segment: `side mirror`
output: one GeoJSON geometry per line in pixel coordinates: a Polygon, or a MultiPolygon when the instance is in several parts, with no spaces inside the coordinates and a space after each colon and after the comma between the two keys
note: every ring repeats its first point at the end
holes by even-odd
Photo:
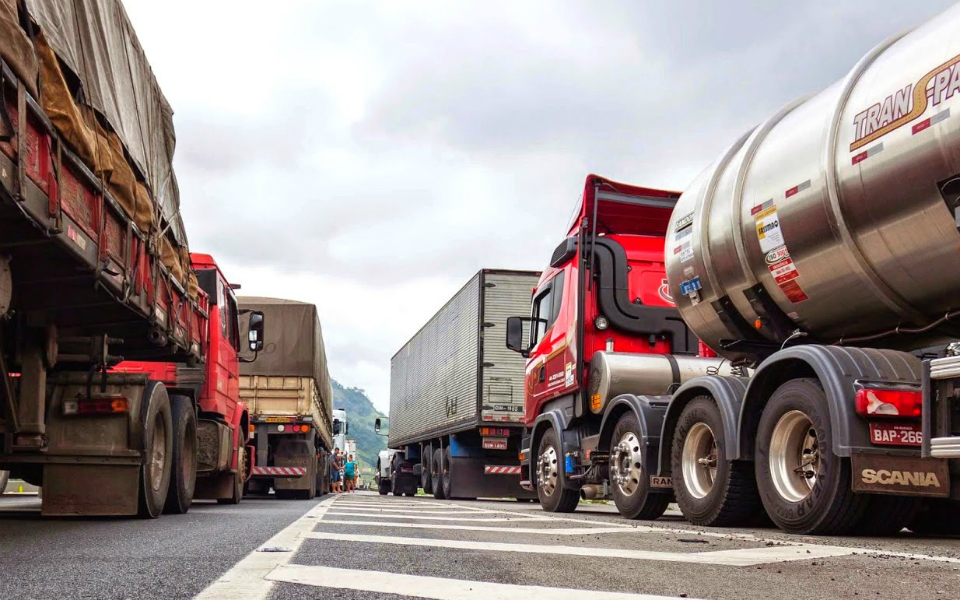
{"type": "Polygon", "coordinates": [[[381,420],[382,419],[378,418],[375,421],[374,428],[376,433],[379,434],[381,430],[381,420]]]}
{"type": "Polygon", "coordinates": [[[347,422],[345,422],[343,426],[344,434],[349,434],[349,423],[347,422]]]}
{"type": "Polygon", "coordinates": [[[530,317],[508,317],[506,327],[506,345],[508,349],[521,354],[524,358],[528,358],[533,347],[538,343],[531,326],[535,321],[539,328],[540,323],[546,328],[547,321],[543,319],[534,319],[530,317]],[[524,344],[524,335],[526,331],[532,335],[527,344],[524,344]]]}
{"type": "Polygon", "coordinates": [[[249,319],[248,338],[249,350],[253,352],[258,352],[263,350],[264,346],[264,314],[260,311],[251,311],[249,319]]]}

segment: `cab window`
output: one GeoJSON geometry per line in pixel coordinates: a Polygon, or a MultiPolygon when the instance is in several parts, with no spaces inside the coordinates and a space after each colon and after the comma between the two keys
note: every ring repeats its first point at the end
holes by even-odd
{"type": "Polygon", "coordinates": [[[538,343],[558,318],[562,303],[564,280],[564,272],[561,271],[543,287],[539,294],[534,299],[532,310],[533,321],[531,325],[531,340],[538,343]]]}

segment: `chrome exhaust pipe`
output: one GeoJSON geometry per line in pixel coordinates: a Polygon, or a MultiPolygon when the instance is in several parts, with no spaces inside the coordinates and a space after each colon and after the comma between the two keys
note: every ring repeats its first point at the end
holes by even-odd
{"type": "Polygon", "coordinates": [[[588,484],[581,487],[580,492],[580,496],[582,500],[586,500],[601,499],[606,497],[606,491],[603,486],[595,484],[588,484]]]}

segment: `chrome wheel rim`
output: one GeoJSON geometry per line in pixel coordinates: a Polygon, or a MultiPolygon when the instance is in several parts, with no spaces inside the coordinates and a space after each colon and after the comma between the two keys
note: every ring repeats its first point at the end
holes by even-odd
{"type": "Polygon", "coordinates": [[[152,446],[149,459],[150,467],[150,484],[153,491],[157,492],[160,490],[163,477],[164,465],[166,461],[166,444],[165,425],[162,419],[158,417],[155,422],[152,442],[152,446]]]}
{"type": "Polygon", "coordinates": [[[806,498],[816,484],[820,469],[820,442],[817,432],[808,416],[801,411],[795,410],[783,415],[774,427],[770,442],[769,465],[771,477],[778,494],[787,501],[796,503],[806,498]]]}
{"type": "Polygon", "coordinates": [[[537,469],[538,477],[538,485],[545,495],[550,496],[554,493],[558,480],[558,457],[556,451],[553,446],[548,446],[539,457],[537,469]]]}
{"type": "Polygon", "coordinates": [[[625,496],[631,496],[639,489],[642,478],[642,465],[641,442],[633,432],[627,432],[622,436],[617,444],[613,449],[612,455],[610,460],[611,478],[613,482],[625,496]]]}
{"type": "Polygon", "coordinates": [[[718,455],[718,451],[715,437],[710,427],[704,423],[700,422],[695,424],[688,432],[685,439],[682,454],[682,470],[685,487],[690,494],[696,498],[704,498],[711,492],[716,479],[718,455]]]}

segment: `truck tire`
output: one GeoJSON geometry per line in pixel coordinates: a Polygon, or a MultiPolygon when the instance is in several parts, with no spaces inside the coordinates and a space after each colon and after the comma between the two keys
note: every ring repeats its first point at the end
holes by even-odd
{"type": "Polygon", "coordinates": [[[650,478],[644,466],[647,458],[646,450],[643,446],[640,424],[635,413],[628,410],[617,422],[612,435],[610,453],[610,479],[614,503],[619,513],[626,518],[633,519],[655,520],[664,514],[671,499],[668,493],[652,493],[650,486],[650,478]]]}
{"type": "Polygon", "coordinates": [[[422,453],[421,472],[421,486],[425,494],[432,494],[433,490],[432,459],[432,453],[428,452],[422,453]]]}
{"type": "Polygon", "coordinates": [[[173,447],[173,423],[169,399],[166,389],[161,383],[149,383],[145,390],[141,418],[143,433],[143,456],[140,469],[138,507],[138,515],[142,518],[158,518],[162,512],[167,498],[171,478],[173,447]]]}
{"type": "Polygon", "coordinates": [[[445,494],[445,488],[442,483],[442,479],[443,475],[440,471],[441,467],[441,451],[438,447],[434,452],[431,464],[432,484],[433,495],[437,499],[444,499],[448,497],[445,494]]]}
{"type": "Polygon", "coordinates": [[[233,478],[233,484],[230,497],[217,499],[218,504],[233,505],[239,504],[243,496],[243,490],[246,479],[246,462],[244,438],[244,431],[237,431],[237,443],[235,450],[237,461],[237,468],[233,478]]]}
{"type": "Polygon", "coordinates": [[[453,498],[451,468],[451,455],[449,445],[443,452],[445,469],[442,471],[440,479],[444,497],[448,499],[453,498]]]}
{"type": "Polygon", "coordinates": [[[948,499],[934,498],[922,499],[921,504],[907,526],[912,532],[922,535],[960,535],[960,520],[956,519],[960,511],[960,501],[948,499]]]}
{"type": "Polygon", "coordinates": [[[4,493],[9,480],[9,471],[0,471],[0,495],[1,497],[4,493]]]}
{"type": "Polygon", "coordinates": [[[564,465],[562,451],[555,431],[550,427],[541,438],[538,446],[537,465],[535,472],[535,483],[542,508],[548,512],[570,513],[574,511],[580,502],[579,493],[575,490],[565,489],[564,484],[564,465]]]}
{"type": "Polygon", "coordinates": [[[173,448],[171,480],[163,513],[172,514],[185,514],[191,506],[196,484],[197,462],[197,419],[193,404],[190,398],[178,395],[170,396],[170,401],[173,424],[173,448]]]}
{"type": "Polygon", "coordinates": [[[849,461],[833,454],[831,422],[826,398],[818,379],[802,378],[785,382],[773,393],[761,416],[757,437],[756,474],[760,495],[767,512],[776,525],[788,533],[835,535],[853,532],[870,504],[871,496],[853,493],[851,486],[851,466],[849,461]]]}
{"type": "Polygon", "coordinates": [[[685,407],[678,420],[671,449],[671,464],[676,500],[685,518],[693,524],[701,526],[729,526],[745,523],[756,514],[760,507],[753,466],[749,462],[725,460],[726,443],[720,409],[710,396],[697,396],[685,407]]]}
{"type": "Polygon", "coordinates": [[[378,485],[378,489],[379,495],[385,495],[389,494],[391,486],[389,480],[381,479],[378,485]]]}

